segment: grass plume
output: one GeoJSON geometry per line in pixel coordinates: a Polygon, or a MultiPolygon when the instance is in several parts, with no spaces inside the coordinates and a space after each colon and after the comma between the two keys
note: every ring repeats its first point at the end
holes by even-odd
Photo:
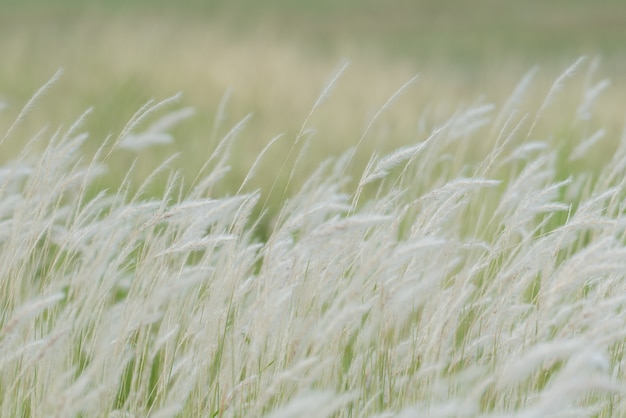
{"type": "MultiPolygon", "coordinates": [[[[321,164],[296,193],[283,201],[267,239],[259,239],[254,209],[263,201],[261,192],[240,193],[254,173],[255,162],[236,194],[216,195],[212,188],[228,168],[230,143],[248,117],[230,130],[188,192],[180,174],[171,173],[166,162],[154,172],[170,174],[160,197],[149,197],[145,190],[153,175],[132,195],[132,173],[116,189],[93,192],[100,177],[130,138],[170,139],[165,130],[192,114],[187,107],[164,115],[141,133],[140,125],[164,111],[177,97],[142,107],[114,141],[108,141],[90,161],[80,149],[87,136],[75,133],[86,114],[66,131],[61,128],[51,134],[46,148],[39,152],[32,146],[0,171],[0,416],[171,417],[200,416],[220,417],[481,416],[485,417],[618,416],[626,414],[624,391],[626,288],[625,206],[626,136],[598,172],[568,169],[564,162],[582,159],[589,148],[603,146],[612,133],[594,125],[588,109],[607,83],[591,83],[573,126],[586,129],[566,148],[558,134],[529,143],[524,132],[528,119],[520,99],[535,70],[526,77],[503,107],[482,102],[456,111],[424,140],[371,159],[356,187],[344,177],[354,151],[321,164]]],[[[557,89],[563,89],[574,67],[558,78],[530,125],[531,132],[557,89]]],[[[407,88],[410,80],[376,113],[360,138],[365,137],[396,96],[407,88]]],[[[330,82],[324,97],[345,67],[330,82]]]]}

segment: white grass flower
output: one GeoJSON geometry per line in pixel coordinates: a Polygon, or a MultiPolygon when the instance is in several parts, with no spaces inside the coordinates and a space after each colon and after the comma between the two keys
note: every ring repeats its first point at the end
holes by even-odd
{"type": "MultiPolygon", "coordinates": [[[[15,159],[0,165],[0,416],[212,416],[232,417],[467,416],[504,417],[625,415],[624,322],[626,315],[626,134],[598,172],[568,169],[567,158],[579,159],[614,136],[610,126],[596,128],[592,113],[608,83],[586,83],[571,145],[563,148],[559,136],[565,127],[542,117],[558,91],[583,61],[578,61],[556,81],[538,109],[522,109],[534,71],[528,74],[504,105],[479,103],[456,112],[441,125],[422,119],[419,133],[432,132],[426,140],[371,158],[360,177],[351,172],[356,153],[376,121],[413,79],[392,96],[372,118],[357,145],[337,159],[328,159],[289,197],[270,202],[265,190],[242,194],[268,147],[286,146],[274,138],[227,194],[216,186],[227,174],[234,137],[250,119],[246,117],[220,141],[197,177],[187,184],[170,157],[136,185],[139,166],[131,161],[120,183],[108,191],[99,187],[100,176],[116,166],[115,148],[149,146],[172,140],[170,128],[194,113],[187,107],[158,118],[157,113],[180,98],[148,103],[134,115],[116,140],[107,140],[90,159],[82,148],[92,140],[80,131],[88,111],[66,130],[40,130],[15,159]],[[541,141],[519,135],[526,128],[541,141]],[[544,124],[555,132],[538,136],[544,124]],[[536,118],[526,127],[527,114],[536,118]]],[[[287,163],[304,161],[312,114],[304,122],[296,140],[302,147],[287,163]]],[[[7,130],[6,138],[18,135],[17,126],[48,86],[44,86],[7,130]]],[[[342,66],[312,108],[318,109],[344,70],[342,66]]],[[[216,125],[225,120],[226,93],[216,116],[216,125]]],[[[296,168],[283,176],[296,187],[296,168]]]]}

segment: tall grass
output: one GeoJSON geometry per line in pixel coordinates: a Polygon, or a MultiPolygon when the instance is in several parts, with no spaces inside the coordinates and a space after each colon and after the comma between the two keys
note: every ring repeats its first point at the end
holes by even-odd
{"type": "Polygon", "coordinates": [[[626,136],[612,143],[617,145],[598,172],[571,168],[603,139],[587,115],[604,83],[587,82],[579,112],[571,115],[573,138],[562,139],[560,125],[551,137],[537,138],[533,130],[571,73],[581,70],[579,61],[559,78],[536,110],[519,107],[529,76],[505,104],[480,103],[460,109],[442,124],[427,128],[419,142],[371,159],[359,180],[345,178],[355,150],[322,163],[297,193],[285,199],[266,240],[258,239],[256,210],[264,210],[260,192],[216,196],[214,189],[227,170],[235,129],[225,137],[192,184],[165,163],[143,183],[134,185],[133,166],[116,190],[98,190],[98,179],[124,148],[134,150],[169,139],[167,129],[190,111],[175,111],[144,129],[171,101],[147,104],[135,115],[119,137],[107,139],[93,158],[85,160],[81,147],[88,136],[80,131],[86,114],[68,128],[44,130],[24,146],[23,153],[0,170],[0,416],[117,417],[183,417],[471,416],[510,417],[626,415],[624,368],[626,288],[625,206],[626,136]],[[168,176],[160,199],[145,192],[159,175],[168,176]]]}

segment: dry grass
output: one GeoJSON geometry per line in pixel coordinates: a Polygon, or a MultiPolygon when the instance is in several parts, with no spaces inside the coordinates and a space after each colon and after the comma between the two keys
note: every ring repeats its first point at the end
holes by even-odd
{"type": "MultiPolygon", "coordinates": [[[[262,207],[265,196],[256,191],[221,196],[214,191],[231,159],[235,132],[225,136],[191,185],[166,163],[158,169],[167,179],[159,199],[146,192],[156,176],[137,186],[132,167],[115,189],[94,193],[101,175],[130,149],[166,138],[170,101],[144,106],[119,135],[104,143],[93,159],[85,158],[82,119],[68,128],[41,131],[0,173],[0,416],[118,417],[231,416],[311,417],[340,416],[512,416],[625,416],[623,365],[626,294],[624,231],[626,142],[609,127],[606,138],[596,134],[598,119],[587,117],[598,80],[592,72],[586,85],[570,77],[586,68],[579,62],[560,77],[539,104],[529,107],[522,97],[531,90],[524,86],[506,102],[463,105],[439,124],[422,123],[416,143],[381,156],[373,155],[359,179],[348,181],[353,152],[326,161],[282,205],[266,240],[257,241],[255,208],[262,207]],[[550,109],[581,86],[587,101],[559,109],[559,123],[551,124],[550,109]],[[599,172],[575,165],[597,148],[616,150],[603,156],[599,172]],[[565,142],[562,130],[572,133],[565,142]]],[[[20,130],[6,126],[8,144],[20,130]]]]}

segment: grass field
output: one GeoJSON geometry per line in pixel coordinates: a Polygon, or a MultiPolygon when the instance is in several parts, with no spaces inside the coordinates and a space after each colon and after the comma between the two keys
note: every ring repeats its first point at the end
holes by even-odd
{"type": "MultiPolygon", "coordinates": [[[[272,148],[253,185],[267,190],[277,176],[274,160],[283,158],[325,85],[346,60],[351,63],[326,102],[315,111],[308,127],[318,130],[305,161],[306,167],[293,185],[298,185],[319,161],[355,145],[374,112],[409,79],[419,73],[419,80],[386,112],[360,148],[358,173],[373,150],[386,151],[416,139],[416,122],[423,117],[431,124],[441,122],[459,107],[480,100],[498,102],[505,100],[525,73],[538,64],[540,68],[531,98],[539,101],[554,78],[580,55],[602,58],[600,75],[611,78],[614,87],[605,94],[601,116],[604,124],[621,127],[623,115],[618,105],[626,66],[622,46],[626,42],[625,19],[621,2],[602,1],[602,7],[590,7],[586,1],[529,2],[513,7],[513,3],[484,0],[476,4],[448,1],[343,1],[337,2],[269,1],[260,6],[255,2],[213,2],[185,1],[169,7],[167,2],[96,2],[58,1],[52,6],[36,0],[5,1],[0,19],[0,50],[5,62],[0,71],[0,92],[9,106],[3,113],[7,124],[33,92],[62,66],[64,73],[57,86],[40,102],[22,142],[43,124],[59,125],[75,118],[90,106],[95,108],[86,125],[92,137],[87,144],[93,151],[108,134],[116,135],[134,112],[150,98],[162,99],[182,91],[181,105],[197,109],[192,119],[175,131],[178,141],[172,146],[145,153],[138,164],[144,176],[162,158],[180,150],[183,156],[176,164],[193,177],[221,136],[249,113],[253,115],[235,145],[238,157],[224,185],[229,189],[237,188],[251,163],[272,138],[284,132],[285,137],[272,148]],[[216,125],[217,109],[226,97],[223,116],[216,125]]],[[[116,184],[122,176],[115,176],[109,184],[116,184]]],[[[278,206],[279,194],[271,199],[278,206]]],[[[125,173],[123,164],[116,172],[125,173]]]]}
{"type": "Polygon", "coordinates": [[[181,2],[125,2],[6,0],[0,3],[0,254],[0,416],[15,417],[462,417],[626,417],[624,366],[626,294],[625,200],[626,140],[624,121],[626,7],[619,1],[369,1],[181,2]]]}

